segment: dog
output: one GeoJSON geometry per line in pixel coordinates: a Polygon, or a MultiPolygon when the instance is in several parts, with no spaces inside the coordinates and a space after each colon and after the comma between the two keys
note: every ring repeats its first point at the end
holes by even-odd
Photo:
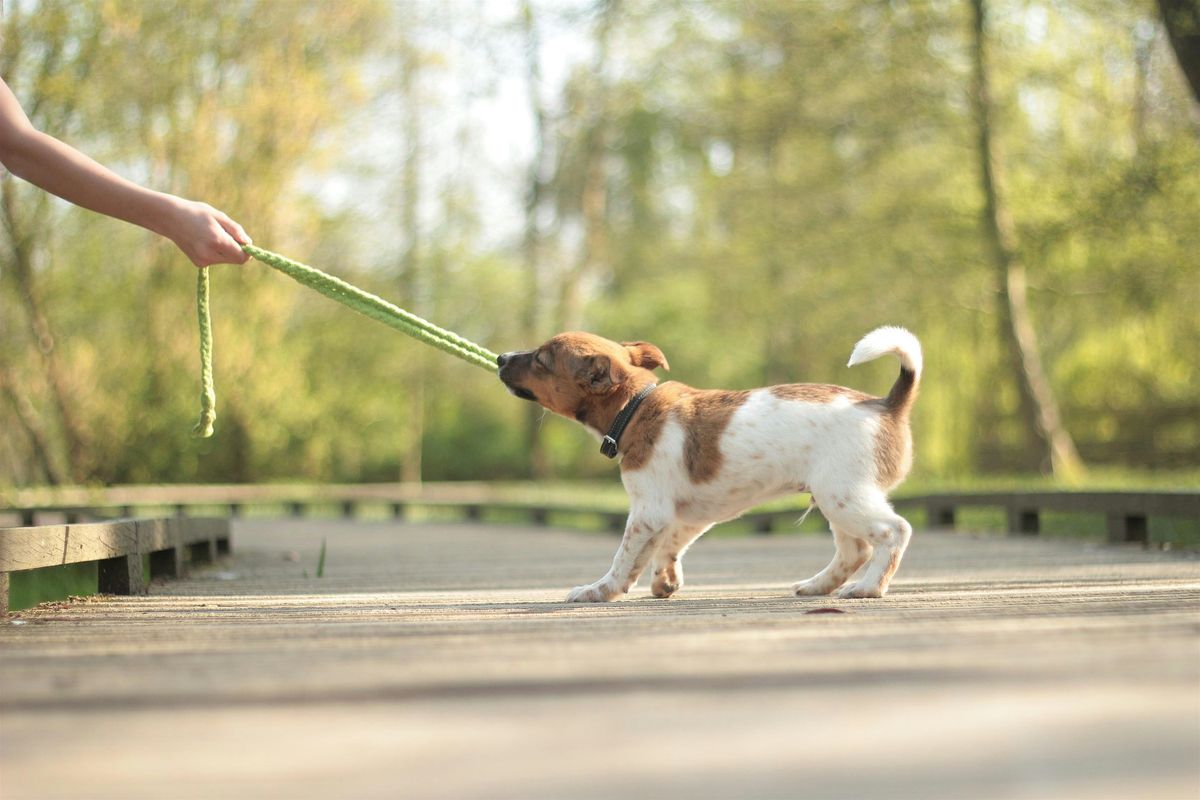
{"type": "Polygon", "coordinates": [[[918,392],[924,358],[917,338],[905,329],[888,326],[867,334],[854,346],[848,367],[894,353],[900,360],[901,372],[885,398],[874,397],[845,387],[821,384],[789,384],[744,391],[700,390],[671,380],[658,385],[654,370],[670,368],[661,349],[647,342],[616,342],[585,332],[560,333],[533,350],[498,355],[499,377],[512,394],[584,425],[601,439],[603,454],[620,458],[621,477],[631,504],[622,542],[607,573],[596,582],[571,590],[567,602],[606,602],[625,596],[648,565],[652,565],[652,595],[667,599],[683,585],[682,557],[691,544],[716,523],[733,519],[758,503],[806,491],[830,524],[837,551],[825,570],[791,587],[797,596],[837,595],[846,598],[884,597],[912,536],[911,524],[895,513],[886,495],[906,477],[913,461],[909,416],[918,392]],[[845,584],[866,563],[866,570],[857,582],[845,584]]]}

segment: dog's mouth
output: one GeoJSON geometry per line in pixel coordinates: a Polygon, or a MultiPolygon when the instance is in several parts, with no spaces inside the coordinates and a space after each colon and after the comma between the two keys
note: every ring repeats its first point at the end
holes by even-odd
{"type": "Polygon", "coordinates": [[[506,385],[510,392],[510,393],[519,398],[530,401],[536,401],[535,395],[527,389],[523,387],[517,387],[509,386],[506,385]]]}
{"type": "Polygon", "coordinates": [[[511,394],[523,400],[536,401],[535,395],[528,389],[524,387],[510,383],[509,378],[505,373],[505,369],[501,368],[499,376],[502,382],[511,394]]]}

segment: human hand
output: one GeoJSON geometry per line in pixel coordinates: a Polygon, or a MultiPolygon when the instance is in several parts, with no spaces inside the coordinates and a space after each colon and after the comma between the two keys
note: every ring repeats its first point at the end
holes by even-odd
{"type": "Polygon", "coordinates": [[[172,212],[164,234],[174,242],[198,268],[223,263],[244,264],[250,257],[241,249],[240,244],[250,244],[251,240],[239,224],[220,211],[204,203],[173,197],[172,212]]]}

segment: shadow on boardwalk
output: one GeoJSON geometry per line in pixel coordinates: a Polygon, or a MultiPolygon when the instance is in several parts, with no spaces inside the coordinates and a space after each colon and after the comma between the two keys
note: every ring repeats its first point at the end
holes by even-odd
{"type": "Polygon", "coordinates": [[[889,598],[879,601],[798,600],[786,588],[824,566],[833,548],[828,536],[700,541],[686,560],[688,583],[672,601],[652,600],[639,588],[625,601],[595,607],[559,603],[568,588],[600,576],[616,543],[613,537],[500,527],[412,526],[309,521],[238,523],[234,558],[187,580],[152,588],[150,597],[111,599],[23,613],[15,625],[0,625],[0,787],[6,800],[34,797],[512,797],[971,797],[1192,798],[1200,784],[1200,563],[1194,557],[1062,542],[918,533],[889,598]],[[313,575],[322,538],[329,543],[325,578],[313,575]]]}

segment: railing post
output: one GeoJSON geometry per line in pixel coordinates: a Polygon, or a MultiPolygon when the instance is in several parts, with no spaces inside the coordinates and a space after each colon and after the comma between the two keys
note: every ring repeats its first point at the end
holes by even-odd
{"type": "Polygon", "coordinates": [[[0,573],[0,617],[7,616],[9,605],[9,592],[10,586],[9,573],[5,572],[0,573]]]}
{"type": "Polygon", "coordinates": [[[393,519],[402,520],[405,518],[405,504],[401,502],[391,502],[391,511],[393,519]]]}
{"type": "Polygon", "coordinates": [[[481,504],[468,504],[464,507],[464,511],[466,519],[472,522],[477,522],[481,520],[483,515],[483,510],[481,504]]]}
{"type": "Polygon", "coordinates": [[[1107,517],[1107,539],[1109,543],[1134,543],[1149,544],[1148,522],[1145,515],[1137,514],[1110,513],[1107,517]]]}
{"type": "Polygon", "coordinates": [[[299,518],[304,516],[304,503],[294,501],[287,504],[292,517],[299,518]]]}
{"type": "Polygon", "coordinates": [[[341,504],[343,518],[354,520],[356,504],[354,500],[344,500],[341,504]]]}
{"type": "Polygon", "coordinates": [[[759,535],[768,535],[772,533],[772,527],[774,518],[772,514],[768,513],[764,513],[755,516],[752,521],[754,532],[759,535]]]}
{"type": "Polygon", "coordinates": [[[242,507],[241,503],[233,502],[228,505],[228,511],[231,518],[241,517],[242,507]]]}
{"type": "Polygon", "coordinates": [[[183,573],[183,557],[180,547],[171,547],[171,548],[150,553],[150,573],[151,579],[166,578],[180,578],[183,573]]]}
{"type": "Polygon", "coordinates": [[[954,529],[956,526],[956,510],[954,506],[939,504],[931,504],[926,507],[927,521],[927,526],[931,528],[941,528],[954,529]]]}
{"type": "Polygon", "coordinates": [[[1010,533],[1022,535],[1037,535],[1040,531],[1040,520],[1038,510],[1025,508],[1009,507],[1007,511],[1008,517],[1008,528],[1010,533]]]}
{"type": "Polygon", "coordinates": [[[531,522],[536,525],[543,526],[547,525],[547,509],[539,507],[535,507],[530,511],[531,518],[531,522]]]}
{"type": "Polygon", "coordinates": [[[102,594],[126,595],[143,594],[146,589],[143,576],[142,557],[138,552],[127,555],[98,561],[98,591],[102,594]]]}
{"type": "Polygon", "coordinates": [[[215,561],[216,555],[216,546],[214,540],[209,539],[204,541],[196,542],[187,546],[191,564],[206,564],[215,561]]]}
{"type": "Polygon", "coordinates": [[[35,510],[31,508],[25,508],[20,510],[21,523],[23,527],[31,527],[35,526],[35,510]]]}

